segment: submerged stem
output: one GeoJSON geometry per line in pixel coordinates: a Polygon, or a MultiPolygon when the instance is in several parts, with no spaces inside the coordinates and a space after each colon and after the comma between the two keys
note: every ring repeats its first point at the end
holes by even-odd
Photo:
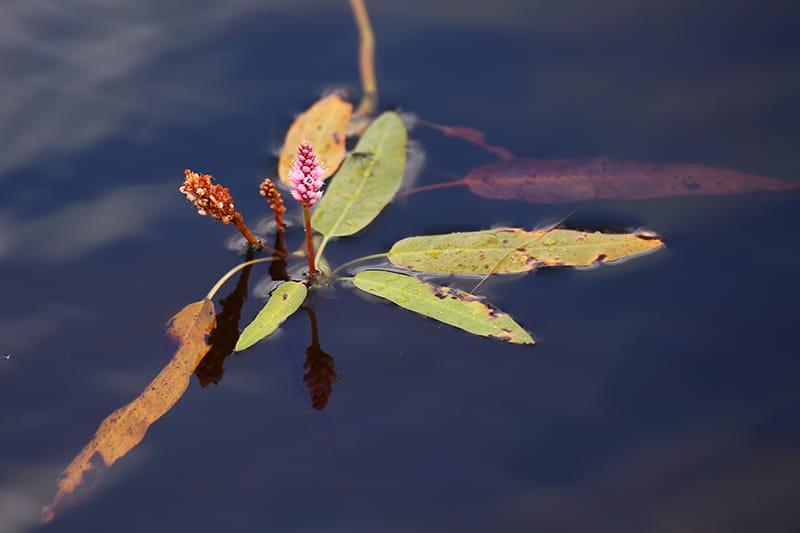
{"type": "Polygon", "coordinates": [[[468,185],[465,179],[452,180],[454,181],[434,183],[404,190],[397,193],[396,196],[404,196],[432,190],[460,186],[466,186],[468,185]]]}
{"type": "Polygon", "coordinates": [[[374,63],[374,56],[375,40],[368,13],[363,0],[350,0],[351,7],[355,18],[359,34],[359,67],[362,85],[362,99],[354,115],[366,115],[374,112],[377,106],[378,93],[374,63]]]}

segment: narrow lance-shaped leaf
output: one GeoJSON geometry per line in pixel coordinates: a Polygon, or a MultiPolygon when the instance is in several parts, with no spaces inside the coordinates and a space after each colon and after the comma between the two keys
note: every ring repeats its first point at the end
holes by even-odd
{"type": "Polygon", "coordinates": [[[307,287],[303,282],[288,281],[281,284],[273,291],[265,305],[254,319],[242,332],[235,347],[235,351],[243,351],[272,333],[290,316],[301,306],[307,294],[307,287]]]}
{"type": "Polygon", "coordinates": [[[473,294],[453,288],[426,283],[410,276],[392,272],[376,270],[366,270],[358,273],[353,280],[356,287],[366,292],[386,299],[401,307],[475,334],[519,344],[534,344],[532,337],[507,314],[483,302],[473,294]]]}
{"type": "Polygon", "coordinates": [[[352,235],[367,226],[391,200],[401,184],[405,165],[407,134],[401,120],[395,112],[385,112],[372,123],[344,162],[315,208],[312,219],[313,228],[324,235],[326,240],[332,237],[352,235]]]}
{"type": "Polygon", "coordinates": [[[649,163],[604,157],[574,159],[550,160],[519,158],[486,165],[475,168],[462,179],[419,187],[405,192],[405,194],[455,186],[467,186],[474,194],[487,198],[525,201],[530,203],[551,204],[596,199],[612,199],[629,200],[692,195],[722,195],[748,193],[758,191],[780,191],[800,187],[800,181],[792,181],[743,173],[699,164],[671,163],[649,163]]]}
{"type": "Polygon", "coordinates": [[[306,111],[298,116],[287,132],[283,147],[280,154],[278,168],[280,180],[286,185],[290,186],[289,171],[296,155],[296,148],[301,141],[305,140],[311,143],[322,161],[323,160],[328,171],[323,175],[323,179],[332,175],[338,168],[345,156],[347,130],[352,110],[352,104],[343,100],[339,95],[333,93],[319,100],[306,111]]]}
{"type": "Polygon", "coordinates": [[[137,398],[128,404],[116,410],[103,420],[92,439],[72,461],[59,479],[56,496],[42,511],[42,522],[48,522],[71,503],[78,494],[89,487],[103,472],[140,442],[151,425],[168,411],[180,398],[187,388],[192,374],[209,349],[205,341],[206,334],[215,326],[215,310],[211,300],[205,299],[188,305],[172,318],[168,325],[167,333],[179,343],[176,352],[170,361],[137,398]]]}
{"type": "Polygon", "coordinates": [[[663,242],[657,235],[645,231],[623,234],[592,232],[562,229],[552,229],[548,231],[528,231],[518,228],[508,228],[471,232],[466,232],[427,236],[410,237],[397,242],[387,254],[391,264],[415,271],[442,274],[472,274],[481,275],[523,272],[542,267],[555,266],[586,266],[617,261],[654,251],[663,246],[663,242]]]}

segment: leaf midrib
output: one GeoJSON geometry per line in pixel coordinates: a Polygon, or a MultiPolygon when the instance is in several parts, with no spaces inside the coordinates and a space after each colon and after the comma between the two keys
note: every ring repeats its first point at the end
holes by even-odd
{"type": "MultiPolygon", "coordinates": [[[[365,176],[361,179],[359,184],[353,197],[346,205],[345,209],[343,209],[333,225],[332,226],[328,236],[334,236],[338,228],[353,204],[355,202],[370,176],[372,175],[372,170],[377,163],[378,159],[376,156],[375,150],[373,150],[372,156],[368,166],[368,171],[365,176]]],[[[388,127],[385,130],[379,138],[380,142],[375,144],[375,146],[381,146],[385,138],[390,132],[388,127]]],[[[356,145],[356,152],[358,148],[356,145]]]]}

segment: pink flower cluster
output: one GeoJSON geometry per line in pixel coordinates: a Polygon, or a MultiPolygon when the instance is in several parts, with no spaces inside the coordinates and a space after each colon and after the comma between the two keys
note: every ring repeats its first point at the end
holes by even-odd
{"type": "Polygon", "coordinates": [[[317,158],[312,146],[308,141],[303,141],[298,145],[297,152],[297,156],[289,173],[291,184],[291,193],[293,198],[305,207],[309,207],[315,204],[322,195],[323,175],[328,171],[317,158]]]}

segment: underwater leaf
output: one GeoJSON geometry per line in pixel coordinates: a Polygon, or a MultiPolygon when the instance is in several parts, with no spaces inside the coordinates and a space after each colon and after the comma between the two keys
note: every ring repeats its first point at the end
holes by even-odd
{"type": "Polygon", "coordinates": [[[345,146],[347,130],[352,110],[352,104],[343,100],[338,94],[332,93],[318,101],[302,114],[298,116],[288,131],[279,157],[278,170],[280,179],[285,185],[290,186],[289,172],[296,154],[297,146],[301,141],[306,140],[312,144],[319,158],[328,170],[322,177],[328,178],[335,173],[345,156],[345,146]]]}
{"type": "Polygon", "coordinates": [[[312,227],[326,237],[349,236],[359,231],[369,224],[391,200],[401,184],[405,165],[407,136],[405,128],[399,116],[393,112],[385,112],[373,122],[347,157],[315,208],[312,219],[312,227]]]}
{"type": "Polygon", "coordinates": [[[305,299],[307,292],[307,287],[303,282],[287,281],[275,288],[265,305],[251,323],[245,327],[240,336],[235,347],[235,352],[245,350],[275,331],[284,321],[298,309],[305,299]]]}
{"type": "Polygon", "coordinates": [[[387,256],[393,265],[406,268],[413,271],[441,274],[475,274],[480,275],[524,272],[537,268],[553,266],[588,266],[616,261],[653,251],[663,246],[663,242],[657,235],[645,231],[623,234],[592,232],[563,229],[553,229],[546,231],[528,231],[518,228],[506,228],[481,231],[405,238],[394,244],[387,256]]]}
{"type": "Polygon", "coordinates": [[[411,276],[388,271],[374,270],[365,270],[358,273],[353,280],[356,287],[370,294],[384,298],[404,308],[453,326],[474,334],[498,339],[519,344],[534,344],[532,337],[507,314],[483,302],[473,294],[453,288],[425,283],[411,276]]]}
{"type": "Polygon", "coordinates": [[[215,325],[215,309],[211,300],[205,299],[186,306],[169,321],[166,333],[179,344],[173,357],[137,398],[128,404],[116,410],[103,420],[92,439],[73,460],[60,477],[55,498],[42,510],[42,522],[48,522],[71,503],[80,492],[86,489],[107,469],[116,461],[141,442],[150,425],[166,413],[180,398],[187,388],[192,374],[209,349],[205,339],[207,334],[215,325]]]}
{"type": "Polygon", "coordinates": [[[780,191],[800,187],[800,182],[748,174],[699,164],[667,163],[648,163],[604,157],[593,158],[550,160],[520,158],[486,165],[473,169],[463,179],[419,187],[405,192],[407,194],[454,186],[467,186],[474,194],[492,199],[520,200],[532,203],[551,204],[596,199],[610,199],[631,200],[691,195],[720,195],[748,193],[758,191],[780,191]]]}
{"type": "Polygon", "coordinates": [[[504,160],[510,160],[514,158],[513,154],[506,148],[499,146],[491,145],[486,142],[486,134],[478,129],[465,126],[451,126],[434,123],[414,116],[413,120],[421,125],[426,126],[439,131],[448,136],[460,138],[477,146],[491,153],[504,160]]]}

